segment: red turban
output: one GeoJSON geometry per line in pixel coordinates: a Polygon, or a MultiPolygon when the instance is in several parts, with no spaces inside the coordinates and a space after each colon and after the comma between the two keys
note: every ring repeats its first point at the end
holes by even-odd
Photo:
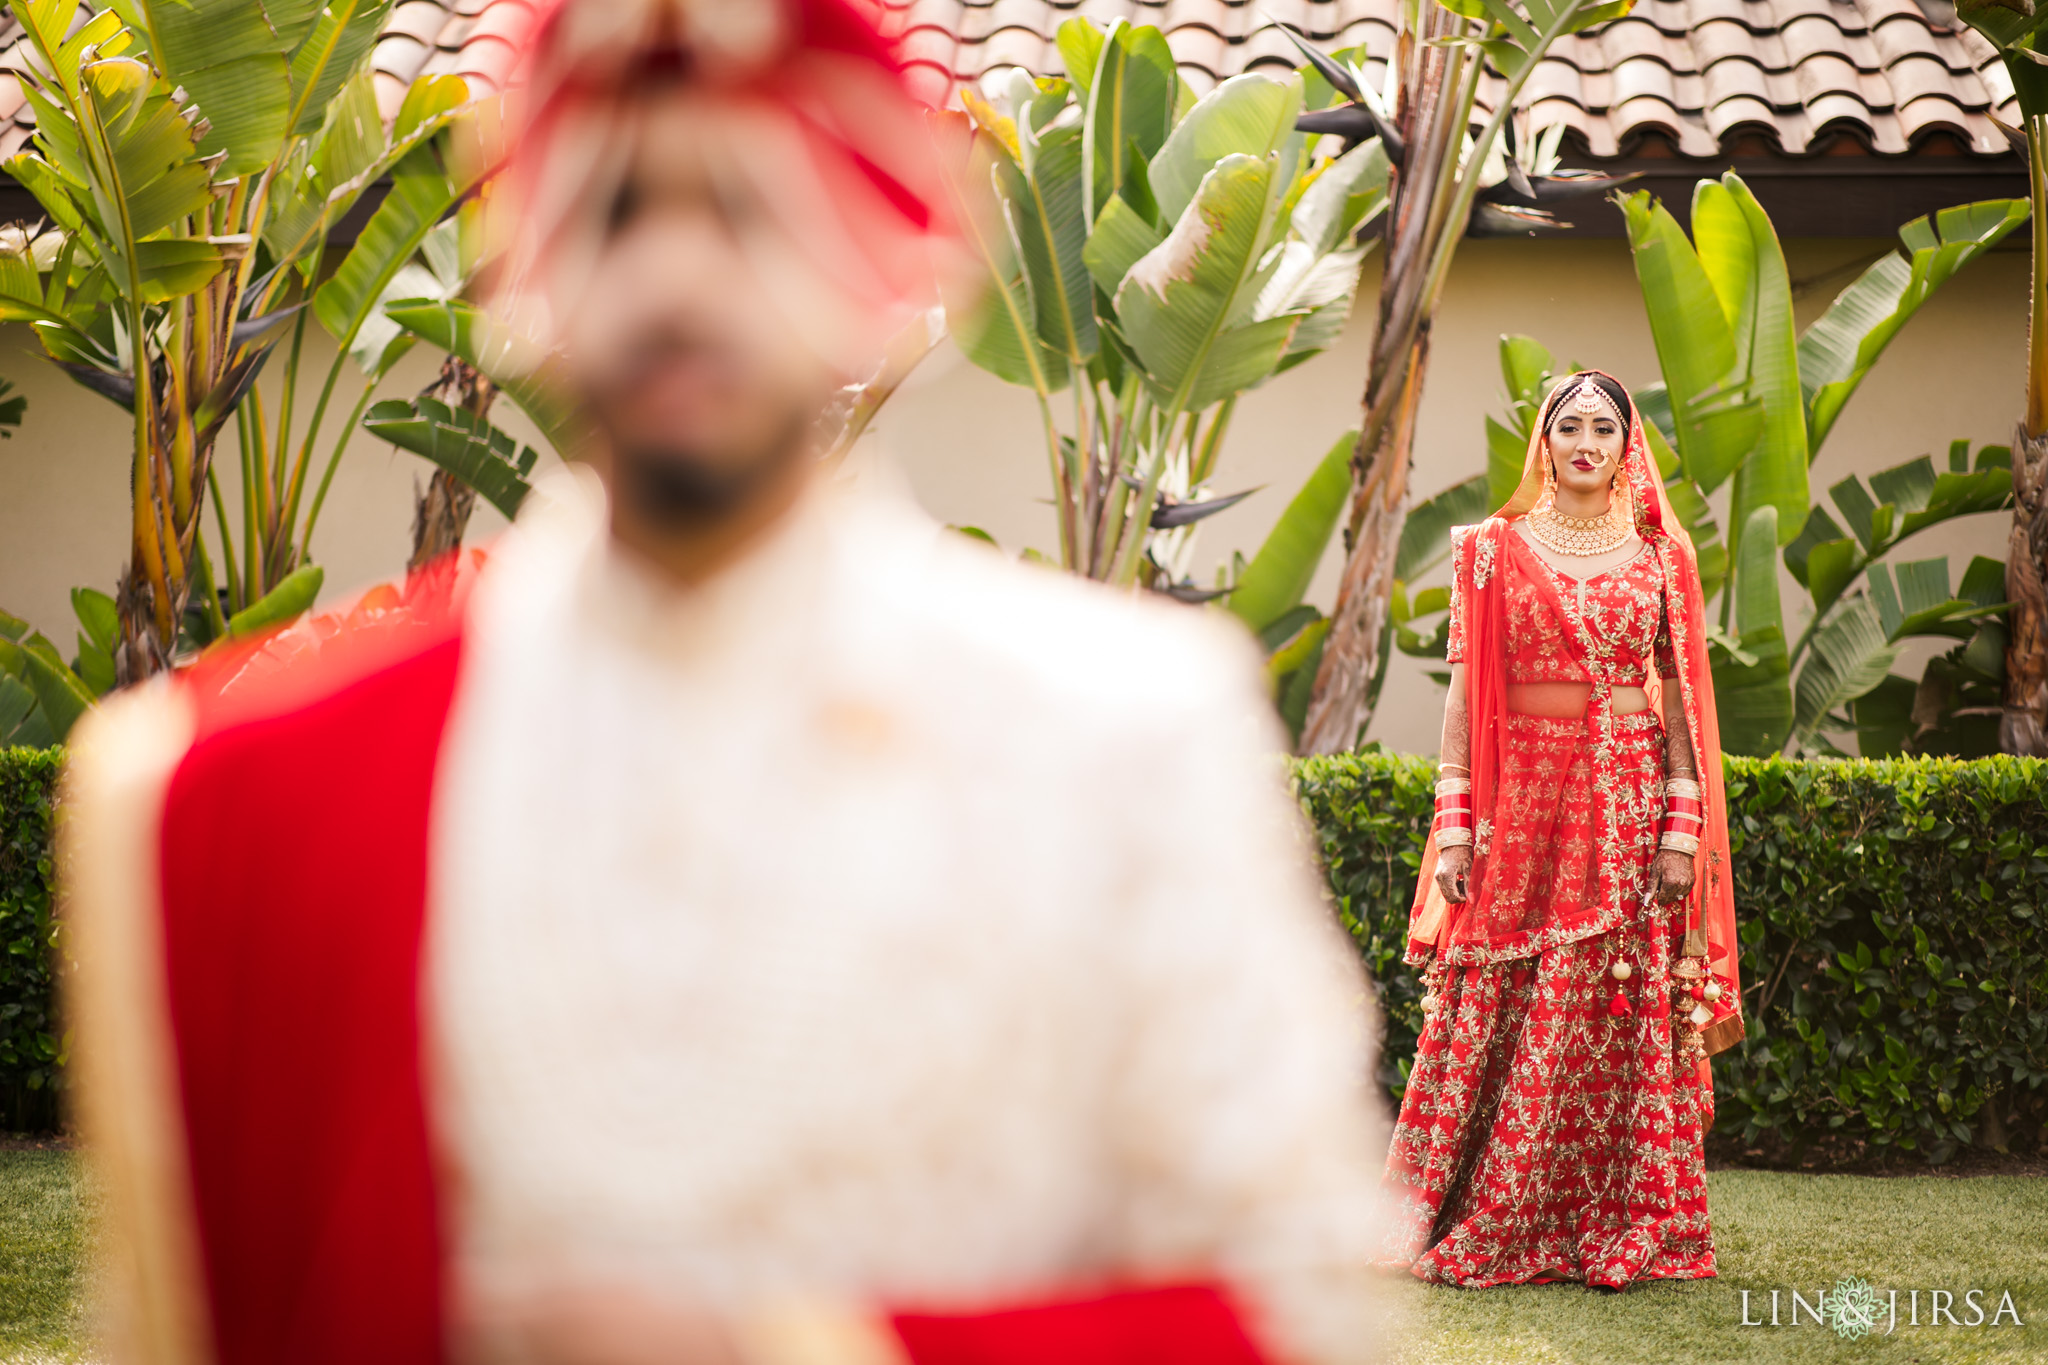
{"type": "Polygon", "coordinates": [[[932,302],[930,238],[945,235],[945,198],[921,105],[911,94],[882,33],[850,0],[560,0],[539,22],[527,65],[531,116],[515,164],[523,171],[532,243],[546,272],[559,266],[545,258],[566,252],[573,277],[578,224],[602,223],[625,167],[638,107],[650,97],[672,92],[707,97],[729,134],[706,149],[739,179],[819,272],[866,310],[900,311],[932,302]]]}

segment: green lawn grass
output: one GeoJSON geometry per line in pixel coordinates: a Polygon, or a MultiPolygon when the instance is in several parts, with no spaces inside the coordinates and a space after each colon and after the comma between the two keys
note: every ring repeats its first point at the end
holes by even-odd
{"type": "Polygon", "coordinates": [[[84,1311],[91,1202],[73,1154],[59,1151],[0,1151],[0,1360],[8,1364],[90,1359],[90,1340],[84,1311]]]}
{"type": "MultiPolygon", "coordinates": [[[[1642,1284],[1617,1297],[1566,1285],[1463,1291],[1407,1283],[1400,1293],[1411,1308],[1402,1365],[1431,1365],[1438,1361],[1565,1365],[1715,1365],[1720,1362],[1786,1362],[1790,1365],[1855,1365],[1859,1362],[2048,1362],[2048,1178],[1883,1178],[1724,1171],[1709,1175],[1709,1205],[1716,1235],[1719,1278],[1707,1281],[1642,1284]],[[1750,1290],[1751,1321],[1769,1318],[1770,1290],[1780,1289],[1780,1321],[1789,1322],[1791,1288],[1799,1288],[1808,1300],[1851,1275],[1883,1290],[1899,1289],[1898,1328],[1890,1335],[1845,1340],[1802,1313],[1799,1327],[1743,1327],[1741,1290],[1750,1290]],[[1908,1326],[1909,1289],[1956,1292],[1955,1317],[1966,1320],[1961,1291],[1985,1288],[1987,1325],[2000,1293],[2009,1289],[2024,1327],[1908,1326]]],[[[1929,1322],[1929,1297],[1921,1294],[1921,1322],[1929,1322]]]]}
{"type": "MultiPolygon", "coordinates": [[[[1571,1285],[1462,1291],[1401,1282],[1396,1291],[1411,1309],[1397,1355],[1403,1365],[1467,1362],[1554,1365],[1716,1365],[1720,1362],[1819,1364],[2048,1361],[2048,1178],[1879,1178],[1724,1171],[1708,1178],[1722,1276],[1714,1281],[1641,1285],[1620,1296],[1596,1295],[1571,1285]],[[1767,1316],[1771,1289],[1781,1290],[1781,1321],[1795,1287],[1809,1297],[1852,1274],[1882,1289],[1988,1289],[1987,1310],[2009,1289],[2024,1327],[1908,1327],[1902,1291],[1900,1325],[1891,1336],[1847,1341],[1825,1326],[1742,1327],[1741,1289],[1751,1290],[1752,1320],[1767,1316]]],[[[90,1201],[72,1155],[56,1152],[0,1152],[0,1363],[90,1360],[84,1303],[90,1201]]]]}

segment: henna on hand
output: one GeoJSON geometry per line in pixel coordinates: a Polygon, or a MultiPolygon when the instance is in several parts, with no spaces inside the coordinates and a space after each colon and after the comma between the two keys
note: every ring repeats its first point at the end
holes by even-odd
{"type": "MultiPolygon", "coordinates": [[[[1698,767],[1684,710],[1679,681],[1674,678],[1662,679],[1666,738],[1666,778],[1699,779],[1698,767]]],[[[1695,859],[1693,854],[1660,847],[1654,856],[1650,872],[1651,896],[1660,904],[1671,905],[1683,900],[1692,889],[1695,878],[1695,859]]]]}
{"type": "Polygon", "coordinates": [[[1441,763],[1462,768],[1469,764],[1469,719],[1466,696],[1464,664],[1460,663],[1452,666],[1452,677],[1447,696],[1440,747],[1441,763]]]}
{"type": "MultiPolygon", "coordinates": [[[[1440,751],[1442,764],[1464,769],[1469,762],[1469,719],[1466,701],[1465,666],[1459,663],[1453,665],[1446,703],[1440,751]]],[[[1439,850],[1435,879],[1437,887],[1449,903],[1462,905],[1468,898],[1466,879],[1474,861],[1474,849],[1469,845],[1455,845],[1439,850]]]]}
{"type": "Polygon", "coordinates": [[[1473,863],[1473,851],[1470,846],[1459,845],[1440,850],[1435,875],[1436,885],[1446,901],[1453,904],[1463,904],[1468,898],[1467,878],[1473,863]]]}
{"type": "Polygon", "coordinates": [[[1698,768],[1684,711],[1679,681],[1674,678],[1662,680],[1666,738],[1666,776],[1671,777],[1698,779],[1698,768]]]}
{"type": "Polygon", "coordinates": [[[1694,855],[1670,849],[1659,849],[1654,857],[1651,869],[1652,896],[1659,904],[1670,905],[1683,899],[1691,891],[1695,878],[1694,855]]]}

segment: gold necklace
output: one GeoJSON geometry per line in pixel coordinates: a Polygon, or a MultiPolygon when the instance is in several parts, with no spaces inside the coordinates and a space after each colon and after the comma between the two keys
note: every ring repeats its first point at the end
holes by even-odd
{"type": "Polygon", "coordinates": [[[1581,518],[1559,513],[1553,504],[1547,504],[1531,511],[1528,516],[1530,532],[1541,545],[1563,555],[1582,558],[1610,553],[1626,543],[1633,532],[1622,512],[1621,499],[1610,496],[1609,508],[1598,516],[1581,518]]]}

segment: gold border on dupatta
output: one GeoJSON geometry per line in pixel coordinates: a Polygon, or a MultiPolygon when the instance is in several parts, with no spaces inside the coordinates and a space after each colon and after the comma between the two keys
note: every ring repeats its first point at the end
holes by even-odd
{"type": "Polygon", "coordinates": [[[165,789],[194,736],[194,718],[188,697],[161,683],[116,696],[81,721],[72,743],[61,790],[57,832],[62,912],[78,966],[66,994],[77,1037],[78,1113],[85,1150],[105,1193],[104,1345],[118,1365],[210,1365],[213,1355],[163,966],[159,849],[165,789]]]}

